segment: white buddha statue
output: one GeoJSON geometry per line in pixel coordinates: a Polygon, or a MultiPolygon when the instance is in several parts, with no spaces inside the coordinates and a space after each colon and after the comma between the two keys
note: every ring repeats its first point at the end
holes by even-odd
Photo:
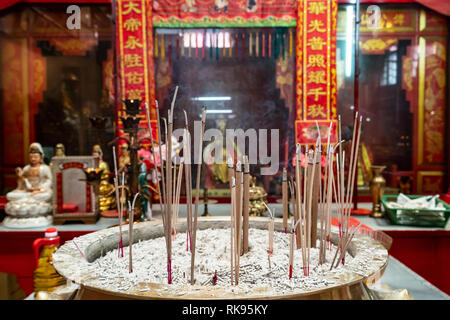
{"type": "Polygon", "coordinates": [[[30,145],[29,150],[29,164],[23,168],[17,168],[16,171],[18,178],[18,187],[6,195],[8,202],[5,207],[5,210],[8,215],[3,222],[5,226],[23,227],[27,226],[46,225],[51,223],[51,217],[46,217],[52,210],[51,200],[52,198],[52,175],[49,167],[43,162],[44,154],[41,144],[35,142],[30,145]]]}

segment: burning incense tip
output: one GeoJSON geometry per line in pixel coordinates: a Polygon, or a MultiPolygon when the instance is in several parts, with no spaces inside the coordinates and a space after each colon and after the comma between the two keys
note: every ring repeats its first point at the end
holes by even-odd
{"type": "Polygon", "coordinates": [[[82,257],[83,257],[86,262],[88,262],[88,261],[84,254],[81,250],[77,244],[75,240],[72,240],[72,241],[80,253],[82,257]]]}

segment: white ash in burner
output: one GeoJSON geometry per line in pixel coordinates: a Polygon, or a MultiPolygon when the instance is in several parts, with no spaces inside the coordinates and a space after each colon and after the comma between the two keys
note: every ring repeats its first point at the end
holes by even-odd
{"type": "MultiPolygon", "coordinates": [[[[230,238],[229,229],[207,229],[197,231],[197,247],[195,273],[196,285],[213,286],[213,277],[217,270],[217,281],[215,287],[223,287],[226,292],[248,292],[262,288],[267,292],[268,287],[273,294],[284,294],[293,292],[317,290],[338,283],[342,276],[340,272],[348,272],[348,268],[355,269],[357,274],[364,274],[365,262],[354,258],[347,254],[345,258],[346,264],[330,271],[330,264],[336,249],[333,245],[331,250],[327,250],[327,262],[322,265],[318,265],[319,248],[311,248],[310,276],[304,276],[302,266],[301,250],[295,250],[293,274],[289,280],[289,234],[274,232],[274,251],[269,264],[268,247],[268,235],[267,230],[249,229],[249,237],[250,245],[249,252],[240,258],[240,267],[239,286],[230,286],[230,238]]],[[[154,239],[138,242],[133,245],[133,272],[129,274],[128,265],[128,247],[124,247],[124,257],[119,258],[117,250],[110,251],[106,255],[87,265],[88,271],[92,276],[92,285],[109,290],[124,291],[139,287],[141,283],[150,283],[167,284],[167,263],[165,239],[161,237],[154,239]]],[[[191,253],[186,250],[186,233],[179,233],[173,242],[172,255],[172,281],[171,290],[184,289],[176,293],[181,296],[187,293],[185,289],[198,290],[198,286],[190,286],[190,275],[191,253]]],[[[135,290],[143,292],[149,289],[142,288],[135,290]]]]}

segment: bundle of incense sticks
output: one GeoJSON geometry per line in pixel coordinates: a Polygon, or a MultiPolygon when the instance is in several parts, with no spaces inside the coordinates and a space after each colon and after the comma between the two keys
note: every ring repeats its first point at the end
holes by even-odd
{"type": "Polygon", "coordinates": [[[322,264],[326,262],[326,244],[329,243],[331,247],[331,238],[330,234],[331,230],[331,215],[332,193],[332,187],[334,179],[333,168],[334,151],[334,147],[330,143],[330,139],[332,127],[333,123],[331,122],[328,132],[328,136],[326,149],[325,166],[325,171],[322,184],[320,190],[319,216],[320,222],[320,235],[319,239],[320,243],[319,256],[319,264],[322,264]]]}
{"type": "MultiPolygon", "coordinates": [[[[156,100],[157,122],[157,128],[160,162],[161,178],[162,188],[163,192],[160,193],[160,198],[162,197],[160,204],[163,210],[162,214],[164,233],[166,242],[167,260],[168,284],[172,283],[171,261],[172,245],[171,233],[172,227],[172,205],[174,192],[172,182],[172,143],[173,121],[173,111],[178,90],[178,86],[177,85],[171,104],[171,108],[168,112],[168,124],[166,124],[166,119],[163,118],[165,125],[165,130],[166,152],[165,156],[166,162],[165,166],[163,162],[161,139],[161,130],[158,105],[156,100]],[[164,199],[164,207],[162,204],[164,199]]],[[[150,122],[149,124],[150,132],[150,136],[153,141],[150,122]]],[[[149,122],[148,106],[147,108],[147,121],[149,122]]],[[[160,182],[158,178],[158,188],[161,190],[159,186],[160,182]]],[[[155,168],[156,166],[156,160],[155,162],[155,168]]]]}
{"type": "MultiPolygon", "coordinates": [[[[357,170],[359,150],[359,146],[362,122],[362,117],[356,113],[354,121],[348,173],[347,178],[347,186],[344,193],[344,172],[345,154],[342,150],[341,143],[339,146],[339,160],[336,160],[338,176],[341,178],[338,180],[337,193],[341,195],[338,198],[338,203],[339,238],[338,247],[337,248],[330,267],[330,271],[334,267],[338,267],[340,260],[344,265],[345,261],[345,253],[354,235],[358,230],[360,226],[349,228],[350,214],[354,188],[354,181],[357,170]],[[335,261],[339,251],[340,253],[339,258],[335,261]]],[[[340,139],[341,131],[340,116],[338,122],[339,127],[338,129],[339,141],[340,139]]]]}
{"type": "MultiPolygon", "coordinates": [[[[172,141],[174,108],[178,89],[177,85],[170,108],[168,112],[168,122],[164,117],[163,119],[165,126],[164,134],[166,143],[165,164],[161,153],[162,148],[161,139],[158,139],[161,177],[158,181],[158,189],[163,191],[160,194],[164,232],[166,241],[167,259],[168,283],[172,284],[172,263],[171,259],[172,241],[175,238],[178,218],[181,189],[183,174],[185,178],[187,202],[187,250],[191,250],[191,284],[195,283],[194,269],[195,261],[195,246],[197,223],[199,199],[200,178],[202,159],[202,146],[206,117],[206,109],[203,107],[202,116],[202,127],[200,136],[196,188],[195,211],[194,217],[192,217],[192,186],[190,149],[191,141],[191,136],[189,130],[187,115],[185,111],[185,128],[183,137],[184,149],[184,157],[180,159],[180,163],[178,167],[172,160],[172,141]],[[159,183],[163,183],[161,189],[159,183]]],[[[159,111],[157,107],[157,129],[158,137],[161,137],[161,129],[159,117],[159,111]]],[[[148,107],[146,105],[147,111],[147,119],[150,128],[148,107]]],[[[150,136],[153,145],[153,138],[150,132],[150,136]]],[[[157,165],[154,156],[155,166],[157,165]]]]}
{"type": "Polygon", "coordinates": [[[239,276],[240,256],[248,252],[249,217],[249,188],[250,172],[248,160],[248,156],[244,156],[244,172],[242,172],[242,166],[240,161],[237,161],[236,166],[233,168],[233,162],[231,158],[228,159],[228,172],[230,180],[231,203],[230,226],[230,264],[231,284],[239,284],[239,276]]]}
{"type": "MultiPolygon", "coordinates": [[[[351,147],[347,179],[345,179],[345,153],[342,149],[340,116],[338,123],[338,142],[333,145],[330,141],[333,124],[329,125],[327,138],[324,170],[321,169],[322,153],[322,144],[319,126],[316,121],[318,136],[315,146],[310,147],[306,145],[303,149],[298,143],[296,150],[295,177],[289,179],[283,169],[283,225],[287,229],[287,212],[286,208],[288,204],[287,196],[289,187],[294,214],[290,239],[296,242],[296,249],[301,249],[303,271],[305,276],[309,275],[311,250],[319,241],[319,265],[327,262],[326,253],[326,248],[331,249],[331,220],[333,195],[336,203],[339,225],[339,239],[338,246],[331,264],[331,268],[336,267],[340,262],[345,263],[345,253],[354,235],[360,227],[350,227],[349,221],[358,156],[358,151],[361,131],[362,117],[355,116],[354,129],[351,147]],[[302,150],[307,161],[302,173],[301,162],[302,150]],[[346,180],[347,188],[343,185],[346,180]]],[[[293,253],[289,257],[290,270],[292,265],[293,253]]],[[[293,243],[290,250],[295,250],[293,243]]]]}

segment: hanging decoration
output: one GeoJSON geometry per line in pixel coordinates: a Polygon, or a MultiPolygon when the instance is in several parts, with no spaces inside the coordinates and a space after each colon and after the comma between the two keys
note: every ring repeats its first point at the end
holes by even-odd
{"type": "MultiPolygon", "coordinates": [[[[300,0],[298,8],[296,53],[297,57],[297,109],[296,132],[296,141],[302,144],[315,144],[319,133],[323,141],[327,141],[330,121],[336,121],[336,81],[335,66],[337,6],[336,0],[329,1],[325,0],[312,1],[300,0]]],[[[336,143],[336,124],[334,124],[330,142],[336,143]]]]}
{"type": "MultiPolygon", "coordinates": [[[[157,56],[158,50],[157,38],[153,43],[153,32],[151,23],[152,13],[152,8],[150,0],[117,0],[116,17],[118,26],[117,31],[117,47],[119,58],[119,81],[121,96],[121,100],[130,99],[137,99],[149,104],[152,123],[156,122],[155,95],[155,86],[153,66],[153,51],[157,56]]],[[[124,127],[120,119],[121,111],[119,111],[118,126],[120,130],[124,127]]],[[[148,125],[146,121],[139,122],[139,127],[147,127],[148,125]]],[[[143,110],[138,114],[145,118],[145,111],[143,110]]],[[[154,137],[157,137],[155,130],[154,137]]]]}
{"type": "Polygon", "coordinates": [[[226,0],[222,1],[214,0],[202,0],[201,2],[187,1],[153,1],[154,12],[153,19],[153,26],[158,27],[176,27],[180,28],[201,27],[268,27],[272,26],[285,27],[294,27],[296,24],[296,14],[297,0],[286,0],[280,1],[266,0],[250,1],[250,2],[239,0],[226,0]]]}

